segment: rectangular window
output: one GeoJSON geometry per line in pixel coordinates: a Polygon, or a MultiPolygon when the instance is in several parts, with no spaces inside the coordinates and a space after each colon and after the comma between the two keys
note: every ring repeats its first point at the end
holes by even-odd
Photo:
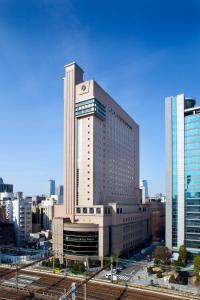
{"type": "Polygon", "coordinates": [[[89,208],[89,212],[90,214],[94,214],[94,208],[89,208]]]}
{"type": "Polygon", "coordinates": [[[101,214],[101,208],[96,208],[96,212],[97,214],[101,214]]]}
{"type": "Polygon", "coordinates": [[[86,214],[87,214],[87,208],[83,208],[83,213],[86,214]]]}

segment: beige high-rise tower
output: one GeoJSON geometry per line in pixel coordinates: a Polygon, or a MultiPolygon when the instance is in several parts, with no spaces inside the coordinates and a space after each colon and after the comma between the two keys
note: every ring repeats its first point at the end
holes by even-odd
{"type": "Polygon", "coordinates": [[[127,113],[93,80],[83,81],[83,70],[74,62],[65,66],[64,89],[64,200],[63,205],[55,205],[55,218],[53,224],[53,247],[62,259],[65,255],[97,256],[101,258],[114,252],[120,253],[128,251],[146,242],[149,237],[148,208],[141,204],[139,185],[139,127],[127,113]]]}

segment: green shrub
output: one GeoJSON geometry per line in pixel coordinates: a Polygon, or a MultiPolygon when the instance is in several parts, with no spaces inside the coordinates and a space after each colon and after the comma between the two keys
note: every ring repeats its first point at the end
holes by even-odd
{"type": "Polygon", "coordinates": [[[176,283],[176,280],[174,274],[172,274],[169,279],[169,283],[176,283]]]}
{"type": "Polygon", "coordinates": [[[157,265],[159,265],[161,263],[159,259],[155,258],[154,260],[154,264],[157,265]]]}
{"type": "Polygon", "coordinates": [[[180,264],[180,266],[186,266],[187,262],[188,255],[185,245],[181,245],[179,248],[179,255],[178,260],[180,264]]]}
{"type": "Polygon", "coordinates": [[[200,270],[200,254],[197,254],[194,259],[194,273],[198,281],[200,280],[200,274],[199,276],[200,270]]]}
{"type": "Polygon", "coordinates": [[[177,266],[176,269],[177,272],[179,272],[181,268],[179,267],[181,266],[177,266]]]}
{"type": "Polygon", "coordinates": [[[163,276],[162,277],[162,272],[160,271],[158,272],[157,273],[157,278],[162,278],[163,276]]]}
{"type": "Polygon", "coordinates": [[[68,261],[67,268],[68,266],[68,271],[73,273],[76,274],[81,274],[85,272],[85,266],[83,262],[80,262],[68,261]]]}
{"type": "MultiPolygon", "coordinates": [[[[54,261],[55,268],[60,268],[60,263],[59,258],[55,258],[54,261]]],[[[53,265],[53,260],[52,263],[53,265]]]]}

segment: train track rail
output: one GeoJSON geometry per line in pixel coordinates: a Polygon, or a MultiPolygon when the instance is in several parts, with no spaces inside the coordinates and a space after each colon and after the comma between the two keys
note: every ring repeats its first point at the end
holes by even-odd
{"type": "MultiPolygon", "coordinates": [[[[8,280],[14,276],[16,276],[12,269],[9,273],[7,269],[0,268],[0,300],[14,299],[18,300],[27,299],[46,299],[51,300],[58,299],[64,292],[70,288],[72,282],[76,282],[76,284],[80,286],[81,280],[76,278],[68,278],[54,275],[28,271],[29,270],[24,271],[22,270],[18,273],[31,276],[36,275],[39,279],[34,281],[25,287],[19,287],[17,291],[15,285],[11,286],[4,283],[4,279],[8,280]]],[[[159,299],[164,300],[187,300],[192,298],[170,294],[161,293],[154,291],[143,290],[138,288],[134,288],[126,286],[120,285],[114,285],[109,283],[103,282],[103,283],[92,281],[87,282],[87,300],[155,300],[159,299]]],[[[77,300],[84,300],[84,285],[81,285],[77,292],[76,297],[77,300]]]]}

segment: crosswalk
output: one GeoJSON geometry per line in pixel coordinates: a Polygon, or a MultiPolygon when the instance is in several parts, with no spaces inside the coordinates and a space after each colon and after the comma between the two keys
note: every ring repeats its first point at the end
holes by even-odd
{"type": "Polygon", "coordinates": [[[130,276],[117,274],[117,280],[120,281],[118,280],[124,281],[128,281],[130,278],[130,276]]]}

